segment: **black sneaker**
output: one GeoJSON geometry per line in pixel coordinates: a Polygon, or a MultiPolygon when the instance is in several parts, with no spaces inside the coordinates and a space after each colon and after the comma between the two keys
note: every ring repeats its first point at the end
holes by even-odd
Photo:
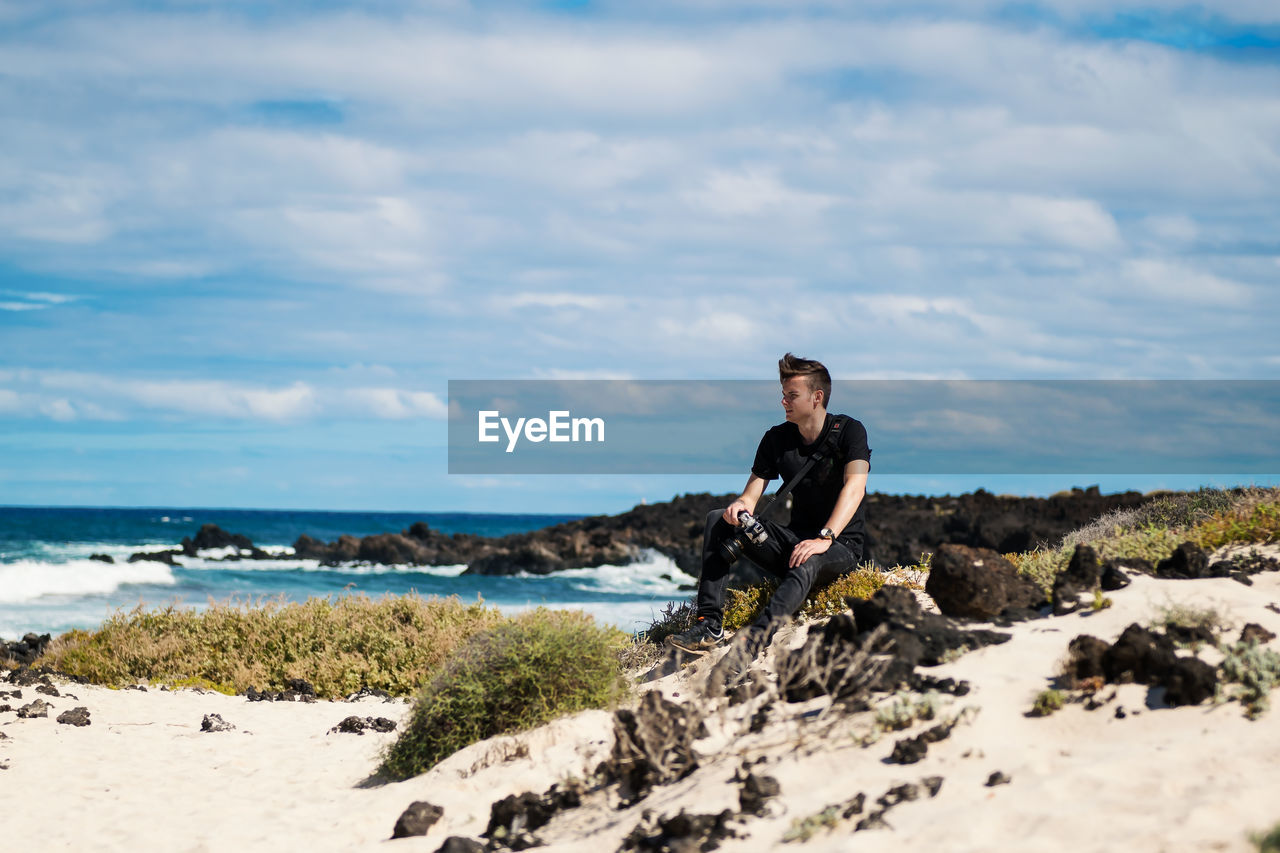
{"type": "Polygon", "coordinates": [[[722,643],[724,638],[723,629],[712,631],[710,624],[705,617],[699,617],[696,623],[689,630],[668,636],[666,640],[667,645],[689,652],[698,653],[704,653],[714,648],[722,643]]]}

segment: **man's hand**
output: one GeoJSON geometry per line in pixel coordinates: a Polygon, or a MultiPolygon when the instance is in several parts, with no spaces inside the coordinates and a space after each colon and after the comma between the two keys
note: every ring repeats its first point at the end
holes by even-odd
{"type": "Polygon", "coordinates": [[[749,513],[752,511],[752,506],[742,499],[737,499],[724,511],[723,518],[732,525],[739,526],[739,520],[738,516],[740,512],[745,511],[749,513]]]}
{"type": "Polygon", "coordinates": [[[794,548],[789,560],[789,566],[793,568],[798,567],[810,557],[819,554],[825,553],[831,546],[831,541],[822,537],[799,541],[794,548]]]}

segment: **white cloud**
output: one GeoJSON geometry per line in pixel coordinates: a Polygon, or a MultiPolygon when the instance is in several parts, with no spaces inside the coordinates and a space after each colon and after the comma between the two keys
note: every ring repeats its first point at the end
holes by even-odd
{"type": "Polygon", "coordinates": [[[121,420],[156,414],[168,417],[203,418],[273,422],[292,422],[315,419],[396,420],[415,418],[445,419],[447,413],[445,404],[436,393],[388,387],[320,387],[301,381],[277,387],[248,385],[218,380],[163,380],[129,379],[92,373],[19,369],[0,376],[0,381],[16,388],[0,388],[0,411],[17,415],[41,415],[57,420],[121,420]]]}
{"type": "Polygon", "coordinates": [[[1244,307],[1252,301],[1254,291],[1249,286],[1206,272],[1192,268],[1189,264],[1160,259],[1135,259],[1126,264],[1126,278],[1141,290],[1153,296],[1163,299],[1211,305],[1244,307]]]}

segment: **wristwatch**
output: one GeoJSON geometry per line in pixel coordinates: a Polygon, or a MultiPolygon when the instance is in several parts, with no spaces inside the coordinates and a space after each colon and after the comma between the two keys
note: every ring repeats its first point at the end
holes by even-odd
{"type": "Polygon", "coordinates": [[[830,528],[824,527],[818,532],[818,538],[825,539],[832,541],[834,540],[836,535],[830,528]]]}

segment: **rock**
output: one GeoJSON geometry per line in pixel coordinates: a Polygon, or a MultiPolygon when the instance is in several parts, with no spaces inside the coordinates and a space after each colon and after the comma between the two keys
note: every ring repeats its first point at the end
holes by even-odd
{"type": "Polygon", "coordinates": [[[1178,658],[1168,672],[1162,676],[1161,683],[1166,687],[1165,700],[1170,706],[1195,705],[1214,696],[1218,681],[1217,670],[1205,662],[1195,658],[1178,658]]]}
{"type": "Polygon", "coordinates": [[[199,550],[218,550],[226,548],[234,548],[237,552],[243,550],[261,553],[246,536],[228,533],[215,524],[208,523],[201,526],[194,538],[183,538],[181,545],[181,552],[188,556],[195,556],[199,550]]]}
{"type": "Polygon", "coordinates": [[[471,838],[460,836],[450,836],[435,853],[484,853],[486,847],[481,843],[471,838]]]}
{"type": "Polygon", "coordinates": [[[1135,623],[1127,627],[1118,640],[1103,654],[1102,665],[1106,679],[1110,683],[1134,682],[1151,685],[1158,684],[1161,678],[1173,665],[1176,659],[1174,644],[1168,637],[1156,634],[1135,623]]]}
{"type": "Polygon", "coordinates": [[[927,755],[928,744],[920,739],[915,737],[900,740],[896,742],[888,759],[889,763],[906,764],[917,763],[927,755]]]}
{"type": "Polygon", "coordinates": [[[52,706],[39,698],[34,701],[17,709],[17,718],[42,718],[47,717],[48,711],[52,706]]]}
{"type": "Polygon", "coordinates": [[[909,783],[905,783],[889,788],[876,802],[886,810],[903,802],[919,800],[920,791],[917,785],[909,783]]]}
{"type": "Polygon", "coordinates": [[[718,814],[688,814],[682,811],[675,816],[654,819],[651,813],[646,812],[639,823],[623,840],[620,851],[667,851],[671,853],[714,850],[724,840],[739,837],[729,824],[732,818],[732,812],[725,810],[718,814]]]}
{"type": "Polygon", "coordinates": [[[1088,678],[1101,677],[1105,679],[1106,673],[1103,664],[1103,657],[1110,647],[1105,641],[1090,635],[1079,635],[1068,644],[1068,661],[1065,667],[1065,674],[1072,687],[1088,678]]]}
{"type": "Polygon", "coordinates": [[[492,805],[489,823],[484,835],[490,839],[513,849],[521,849],[513,841],[546,825],[558,812],[580,806],[583,789],[579,783],[570,783],[564,786],[554,785],[540,796],[529,792],[505,797],[492,805]]]}
{"type": "Polygon", "coordinates": [[[659,691],[648,691],[642,698],[637,710],[621,709],[614,713],[615,742],[610,757],[599,766],[597,773],[609,783],[618,782],[622,801],[629,805],[647,796],[654,786],[666,784],[688,776],[700,765],[692,744],[707,731],[691,707],[676,704],[662,697],[659,691]]]}
{"type": "Polygon", "coordinates": [[[232,724],[223,720],[219,714],[205,714],[200,728],[204,732],[225,732],[235,730],[236,727],[232,724]]]}
{"type": "Polygon", "coordinates": [[[145,552],[134,552],[128,559],[129,564],[142,561],[151,561],[163,563],[173,567],[178,565],[175,561],[175,556],[183,553],[181,549],[171,550],[145,552]]]}
{"type": "MultiPolygon", "coordinates": [[[[0,644],[0,660],[7,658],[19,664],[19,670],[30,666],[40,657],[51,640],[51,634],[39,635],[29,632],[20,640],[0,644]]],[[[10,683],[18,683],[14,678],[14,673],[10,673],[10,683]]]]}
{"type": "Polygon", "coordinates": [[[98,561],[109,564],[114,564],[114,560],[112,556],[100,553],[95,553],[90,555],[89,559],[91,560],[98,561]]]}
{"type": "Polygon", "coordinates": [[[396,723],[389,719],[381,717],[369,717],[361,718],[357,716],[348,716],[337,725],[328,731],[331,733],[353,733],[362,735],[367,728],[381,733],[393,731],[396,727],[396,723]]]}
{"type": "Polygon", "coordinates": [[[303,679],[293,678],[286,681],[286,690],[300,695],[315,696],[316,692],[312,684],[303,679]]]}
{"type": "Polygon", "coordinates": [[[884,819],[884,810],[879,810],[869,814],[855,825],[855,832],[871,830],[888,830],[892,828],[884,819]]]}
{"type": "Polygon", "coordinates": [[[57,688],[50,684],[40,684],[35,688],[35,692],[57,698],[61,695],[57,688]]]}
{"type": "Polygon", "coordinates": [[[1157,577],[1169,579],[1199,579],[1211,577],[1226,577],[1230,572],[1224,568],[1211,570],[1208,563],[1208,557],[1200,547],[1190,542],[1184,542],[1178,546],[1170,557],[1160,561],[1157,565],[1154,572],[1157,577]]]}
{"type": "Polygon", "coordinates": [[[916,763],[924,758],[930,744],[939,742],[946,739],[950,736],[954,723],[941,723],[930,728],[917,736],[900,740],[895,745],[890,756],[887,760],[891,763],[907,764],[916,763]]]}
{"type": "Polygon", "coordinates": [[[1045,595],[1034,583],[1020,575],[1012,564],[994,551],[960,545],[947,544],[939,547],[932,559],[926,589],[944,615],[990,621],[1009,608],[1037,607],[1044,601],[1045,595]]]}
{"type": "Polygon", "coordinates": [[[415,801],[400,815],[395,824],[392,835],[393,839],[425,835],[442,817],[444,810],[440,807],[425,801],[415,801]]]}
{"type": "Polygon", "coordinates": [[[1131,581],[1129,577],[1116,561],[1108,560],[1103,567],[1100,578],[1100,588],[1105,591],[1116,591],[1130,585],[1131,581]]]}
{"type": "Polygon", "coordinates": [[[1264,627],[1256,623],[1248,623],[1242,629],[1239,641],[1241,643],[1255,643],[1259,645],[1265,644],[1276,638],[1277,635],[1264,627]]]}
{"type": "Polygon", "coordinates": [[[1101,572],[1098,556],[1091,546],[1082,543],[1077,545],[1067,568],[1058,576],[1066,580],[1083,592],[1090,592],[1099,587],[1101,572]]]}
{"type": "Polygon", "coordinates": [[[1000,771],[995,771],[990,775],[985,783],[985,787],[993,787],[1004,784],[1010,784],[1012,780],[1008,775],[1000,771]]]}
{"type": "Polygon", "coordinates": [[[774,777],[749,773],[742,781],[739,793],[740,812],[761,817],[765,812],[767,801],[781,794],[781,786],[774,777]]]}
{"type": "Polygon", "coordinates": [[[59,715],[56,719],[57,723],[81,727],[90,725],[89,710],[85,707],[76,707],[59,715]]]}

